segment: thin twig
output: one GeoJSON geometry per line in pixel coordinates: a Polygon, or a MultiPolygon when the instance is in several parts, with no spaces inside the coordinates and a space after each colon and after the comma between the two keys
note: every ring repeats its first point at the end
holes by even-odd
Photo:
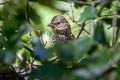
{"type": "Polygon", "coordinates": [[[70,5],[72,12],[72,21],[75,22],[74,15],[73,7],[72,4],[71,0],[70,1],[70,5]]]}
{"type": "Polygon", "coordinates": [[[23,47],[29,51],[30,53],[34,53],[32,52],[34,51],[27,46],[23,44],[23,47]]]}
{"type": "MultiPolygon", "coordinates": [[[[77,4],[84,5],[86,5],[91,6],[94,2],[95,7],[96,6],[102,2],[106,2],[108,0],[97,0],[93,1],[90,3],[82,1],[75,0],[71,0],[73,2],[77,4]]],[[[65,1],[69,1],[70,0],[65,0],[65,1]]]]}
{"type": "Polygon", "coordinates": [[[42,44],[45,46],[46,46],[43,40],[43,38],[41,34],[42,34],[40,30],[37,28],[33,27],[32,29],[37,32],[39,36],[41,39],[42,44]]]}
{"type": "Polygon", "coordinates": [[[90,3],[91,7],[94,3],[94,7],[95,7],[99,4],[103,2],[105,3],[109,1],[110,0],[96,0],[90,3]]]}
{"type": "MultiPolygon", "coordinates": [[[[89,5],[91,4],[83,1],[73,0],[71,0],[73,2],[77,4],[85,5],[89,5]]],[[[70,0],[65,0],[65,1],[69,1],[70,0]]]]}
{"type": "Polygon", "coordinates": [[[99,17],[111,16],[120,16],[117,14],[104,14],[106,15],[102,15],[99,17]]]}
{"type": "Polygon", "coordinates": [[[117,39],[117,34],[118,36],[117,29],[118,31],[117,26],[117,18],[119,17],[115,16],[118,14],[118,10],[119,0],[116,0],[116,2],[114,14],[115,14],[112,21],[113,31],[113,38],[112,45],[114,45],[116,43],[117,39]]]}
{"type": "MultiPolygon", "coordinates": [[[[91,19],[91,36],[93,37],[94,36],[95,28],[94,23],[94,19],[91,19]]],[[[94,7],[95,7],[95,3],[92,3],[91,6],[94,7]]]]}
{"type": "MultiPolygon", "coordinates": [[[[82,24],[78,24],[77,21],[74,20],[74,22],[71,17],[67,12],[68,17],[72,20],[73,23],[77,24],[80,28],[80,29],[77,29],[80,30],[81,29],[81,25],[82,24]]],[[[83,32],[84,31],[88,34],[90,35],[90,33],[86,30],[84,28],[83,32]]],[[[75,33],[76,31],[77,30],[74,31],[75,33]]]]}
{"type": "MultiPolygon", "coordinates": [[[[67,13],[66,15],[70,18],[70,21],[71,19],[73,23],[72,17],[67,13]]],[[[75,20],[75,22],[76,22],[76,21],[75,20]]]]}
{"type": "Polygon", "coordinates": [[[82,23],[80,31],[77,36],[78,39],[84,29],[85,25],[85,23],[82,23]]]}
{"type": "Polygon", "coordinates": [[[3,5],[9,2],[8,1],[0,3],[0,5],[3,5]]]}
{"type": "Polygon", "coordinates": [[[82,30],[87,33],[89,35],[91,35],[86,29],[82,30]]]}
{"type": "Polygon", "coordinates": [[[35,58],[32,58],[31,65],[31,69],[32,71],[34,67],[32,66],[34,66],[35,58]]]}
{"type": "MultiPolygon", "coordinates": [[[[26,11],[27,21],[30,25],[30,21],[29,8],[29,0],[27,0],[26,7],[26,11]]],[[[29,34],[31,38],[31,35],[32,37],[31,30],[29,34]]]]}
{"type": "MultiPolygon", "coordinates": [[[[74,17],[74,13],[72,5],[71,1],[72,2],[71,0],[70,1],[70,5],[72,12],[72,17],[68,14],[67,14],[72,21],[72,22],[78,24],[76,25],[82,26],[76,22],[78,21],[75,21],[74,17]]],[[[86,33],[90,34],[87,30],[83,29],[86,33]]]]}
{"type": "Polygon", "coordinates": [[[28,18],[30,18],[29,13],[29,0],[27,0],[26,9],[27,21],[29,23],[30,23],[30,19],[28,18]]]}
{"type": "MultiPolygon", "coordinates": [[[[27,18],[27,22],[30,24],[30,20],[29,9],[29,0],[27,0],[26,11],[27,18]]],[[[43,40],[40,30],[34,27],[31,28],[36,31],[36,33],[37,31],[40,36],[41,40],[43,44],[44,45],[45,45],[43,41],[43,40]]],[[[29,35],[32,36],[31,31],[29,35]]]]}
{"type": "Polygon", "coordinates": [[[94,24],[94,20],[92,18],[91,25],[91,35],[93,38],[95,30],[94,24]]]}
{"type": "Polygon", "coordinates": [[[53,58],[48,60],[49,62],[53,62],[57,60],[58,58],[59,57],[55,57],[53,58]]]}
{"type": "MultiPolygon", "coordinates": [[[[85,29],[84,30],[88,35],[92,35],[85,29]]],[[[80,31],[81,27],[80,28],[80,29],[75,30],[73,33],[80,31]]],[[[86,25],[85,24],[85,26],[86,26],[86,25]]]]}
{"type": "MultiPolygon", "coordinates": [[[[91,20],[94,20],[95,20],[101,17],[105,17],[112,16],[114,17],[114,14],[108,14],[104,15],[101,15],[98,17],[94,19],[91,20]]],[[[91,21],[90,19],[90,21],[86,22],[85,26],[89,24],[91,21]]],[[[90,35],[90,33],[86,30],[84,28],[84,31],[90,35]]],[[[80,30],[81,28],[74,31],[75,32],[76,32],[80,30]]],[[[111,25],[108,29],[112,28],[112,27],[111,25]]],[[[82,26],[80,24],[77,25],[82,26]]],[[[68,14],[67,14],[68,16],[70,15],[68,14]]],[[[115,15],[118,16],[120,15],[115,15]]],[[[71,17],[70,18],[71,20],[71,17]]],[[[76,22],[76,24],[77,24],[77,23],[76,22]]]]}
{"type": "Polygon", "coordinates": [[[99,69],[98,75],[97,73],[94,77],[94,80],[98,80],[104,73],[112,69],[113,68],[113,64],[115,64],[119,62],[120,60],[120,55],[117,56],[111,60],[108,64],[104,65],[106,66],[100,70],[99,69]]]}
{"type": "Polygon", "coordinates": [[[112,24],[111,26],[106,29],[111,29],[112,28],[112,24]]]}

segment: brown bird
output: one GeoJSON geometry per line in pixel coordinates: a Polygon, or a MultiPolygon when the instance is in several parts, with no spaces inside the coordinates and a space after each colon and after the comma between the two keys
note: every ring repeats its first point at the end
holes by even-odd
{"type": "Polygon", "coordinates": [[[56,40],[65,41],[63,42],[68,42],[75,39],[74,35],[72,34],[70,24],[68,22],[63,16],[57,15],[56,17],[55,15],[50,24],[47,25],[52,28],[54,33],[53,40],[52,42],[55,43],[56,40]]]}

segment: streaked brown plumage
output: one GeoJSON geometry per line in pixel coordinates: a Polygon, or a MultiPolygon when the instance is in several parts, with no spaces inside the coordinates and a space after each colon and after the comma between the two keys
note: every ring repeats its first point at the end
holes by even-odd
{"type": "Polygon", "coordinates": [[[57,15],[56,17],[55,15],[50,24],[47,25],[52,28],[54,32],[53,41],[54,43],[56,40],[60,40],[66,42],[70,41],[75,39],[74,35],[72,34],[70,24],[68,22],[63,16],[57,15]]]}

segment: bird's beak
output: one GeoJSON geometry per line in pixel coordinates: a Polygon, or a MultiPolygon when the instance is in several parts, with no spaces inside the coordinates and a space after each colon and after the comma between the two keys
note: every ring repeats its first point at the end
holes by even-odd
{"type": "Polygon", "coordinates": [[[56,27],[55,26],[54,24],[48,24],[47,26],[51,27],[52,28],[56,27]]]}

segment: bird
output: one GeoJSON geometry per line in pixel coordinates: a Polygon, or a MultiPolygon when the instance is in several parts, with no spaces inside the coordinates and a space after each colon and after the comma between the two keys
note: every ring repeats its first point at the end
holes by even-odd
{"type": "Polygon", "coordinates": [[[53,45],[57,40],[58,40],[62,41],[66,43],[67,42],[69,42],[75,39],[75,37],[72,33],[71,31],[71,27],[69,23],[65,18],[66,17],[64,17],[60,15],[56,15],[58,16],[54,16],[50,24],[47,25],[50,27],[51,27],[54,33],[52,40],[53,45]]]}

